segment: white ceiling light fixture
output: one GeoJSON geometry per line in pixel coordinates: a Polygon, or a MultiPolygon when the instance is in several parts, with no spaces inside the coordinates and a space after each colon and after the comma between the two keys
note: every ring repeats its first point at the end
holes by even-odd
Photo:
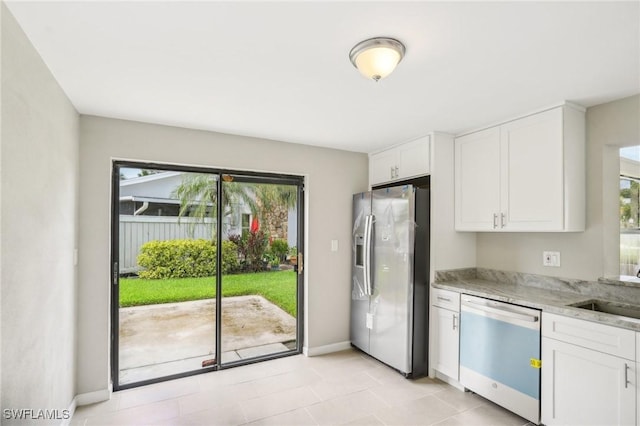
{"type": "Polygon", "coordinates": [[[356,68],[366,77],[372,79],[377,82],[381,79],[389,75],[403,58],[405,53],[405,46],[399,41],[393,38],[379,37],[363,40],[352,48],[349,55],[351,61],[356,68]]]}

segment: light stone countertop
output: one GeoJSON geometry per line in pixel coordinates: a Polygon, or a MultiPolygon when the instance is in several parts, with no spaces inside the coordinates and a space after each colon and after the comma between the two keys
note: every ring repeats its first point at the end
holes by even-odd
{"type": "MultiPolygon", "coordinates": [[[[561,291],[554,289],[528,285],[496,281],[488,279],[461,276],[457,278],[449,279],[445,281],[437,281],[432,284],[433,287],[486,298],[533,308],[548,312],[614,326],[640,332],[640,320],[616,315],[573,307],[568,305],[584,302],[593,299],[602,299],[599,294],[586,294],[577,292],[561,291]]],[[[640,289],[637,289],[639,298],[632,300],[626,300],[626,303],[640,302],[640,289]]]]}

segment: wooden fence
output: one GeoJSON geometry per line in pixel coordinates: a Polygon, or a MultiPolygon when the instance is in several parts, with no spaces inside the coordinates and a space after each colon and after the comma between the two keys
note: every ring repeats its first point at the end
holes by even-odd
{"type": "Polygon", "coordinates": [[[215,219],[206,218],[203,223],[192,218],[185,218],[157,216],[137,216],[121,215],[119,230],[119,270],[121,274],[138,272],[137,258],[141,246],[148,241],[158,240],[162,241],[176,239],[212,239],[212,233],[215,228],[215,219]]]}

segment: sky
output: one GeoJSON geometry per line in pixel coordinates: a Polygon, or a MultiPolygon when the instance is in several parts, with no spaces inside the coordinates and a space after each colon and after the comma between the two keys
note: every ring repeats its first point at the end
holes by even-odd
{"type": "Polygon", "coordinates": [[[628,147],[625,147],[620,149],[620,156],[626,158],[638,161],[640,161],[640,146],[632,146],[628,147]]]}

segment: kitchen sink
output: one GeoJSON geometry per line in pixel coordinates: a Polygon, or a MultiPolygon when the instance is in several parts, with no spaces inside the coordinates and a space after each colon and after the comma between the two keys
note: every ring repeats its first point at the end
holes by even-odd
{"type": "Polygon", "coordinates": [[[600,312],[621,316],[640,319],[640,306],[601,300],[594,299],[573,304],[568,306],[600,312]]]}

